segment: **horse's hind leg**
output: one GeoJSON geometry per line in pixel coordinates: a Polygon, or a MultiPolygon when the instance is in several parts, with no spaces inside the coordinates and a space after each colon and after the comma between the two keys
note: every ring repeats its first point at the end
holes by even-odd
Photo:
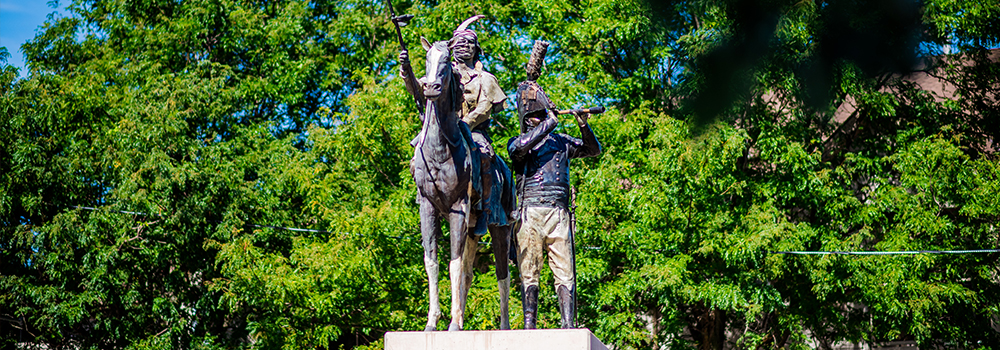
{"type": "Polygon", "coordinates": [[[511,226],[500,226],[490,225],[490,232],[495,260],[495,268],[500,296],[500,328],[505,330],[510,329],[509,314],[509,296],[510,280],[508,258],[511,226]]]}
{"type": "Polygon", "coordinates": [[[470,235],[466,235],[466,246],[463,252],[462,263],[462,268],[463,278],[461,288],[462,295],[460,309],[462,310],[463,322],[464,324],[464,313],[466,308],[468,295],[472,285],[474,276],[473,270],[477,252],[478,252],[478,244],[479,240],[478,236],[470,235]]]}
{"type": "Polygon", "coordinates": [[[420,207],[422,242],[424,250],[424,262],[425,268],[428,278],[428,285],[429,289],[428,298],[429,306],[427,323],[425,327],[425,331],[434,331],[438,320],[442,314],[439,301],[439,289],[438,285],[439,277],[439,270],[437,258],[437,238],[441,235],[439,215],[430,202],[423,198],[418,196],[418,202],[420,207]]]}
{"type": "Polygon", "coordinates": [[[451,321],[449,325],[449,331],[461,330],[464,322],[464,309],[468,291],[468,285],[467,270],[466,258],[467,254],[475,254],[475,246],[468,247],[469,242],[475,240],[468,237],[468,216],[469,203],[467,198],[454,205],[449,216],[451,258],[449,268],[452,297],[451,312],[451,321]]]}

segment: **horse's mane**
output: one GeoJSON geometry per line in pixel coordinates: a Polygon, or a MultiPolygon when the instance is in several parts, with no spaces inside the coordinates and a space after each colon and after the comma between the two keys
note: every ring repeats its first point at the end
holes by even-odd
{"type": "Polygon", "coordinates": [[[461,88],[461,77],[452,67],[452,81],[449,91],[454,111],[461,111],[464,100],[463,92],[461,88]]]}
{"type": "MultiPolygon", "coordinates": [[[[463,97],[462,89],[460,88],[461,84],[461,75],[454,71],[453,65],[448,64],[449,69],[452,75],[452,81],[449,88],[448,95],[452,102],[452,111],[460,111],[462,107],[463,97]]],[[[432,48],[446,54],[445,60],[447,60],[450,64],[451,58],[451,52],[448,41],[437,41],[432,44],[432,48]]]]}

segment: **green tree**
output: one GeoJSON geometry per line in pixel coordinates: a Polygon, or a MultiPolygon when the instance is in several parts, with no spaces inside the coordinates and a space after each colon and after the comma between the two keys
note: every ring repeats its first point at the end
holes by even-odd
{"type": "Polygon", "coordinates": [[[994,204],[973,193],[993,193],[997,179],[995,150],[987,146],[995,137],[993,116],[996,85],[978,77],[995,77],[997,64],[984,50],[998,38],[981,30],[996,22],[980,4],[925,4],[920,8],[879,8],[880,3],[800,3],[736,1],[708,3],[697,26],[713,35],[687,48],[690,56],[678,90],[687,105],[650,114],[633,113],[594,127],[611,139],[598,166],[581,172],[581,208],[600,208],[581,215],[581,238],[602,249],[592,253],[593,279],[601,287],[589,290],[600,305],[591,315],[603,337],[618,345],[639,348],[694,342],[699,348],[807,346],[806,334],[824,348],[837,341],[871,342],[911,339],[927,345],[943,342],[965,346],[996,344],[998,333],[989,327],[998,307],[996,255],[891,257],[789,256],[766,253],[789,250],[933,250],[991,248],[997,246],[996,213],[978,211],[994,204]],[[950,21],[960,21],[978,34],[961,38],[963,53],[930,62],[961,92],[937,98],[905,79],[907,56],[941,53],[917,50],[922,39],[926,46],[943,42],[942,36],[919,38],[912,28],[957,27],[950,21]],[[911,51],[877,59],[878,49],[849,55],[837,46],[842,37],[879,33],[871,41],[911,51]],[[903,12],[904,25],[887,34],[878,32],[891,22],[893,11],[903,12]],[[845,121],[830,120],[840,106],[854,105],[855,112],[845,121]],[[955,10],[947,16],[930,10],[936,6],[955,10]],[[666,115],[690,122],[684,126],[666,115]]]}
{"type": "MultiPolygon", "coordinates": [[[[414,280],[415,247],[386,237],[405,236],[416,222],[405,201],[400,201],[405,174],[399,153],[413,124],[366,119],[351,133],[356,117],[348,114],[346,95],[371,82],[371,68],[382,61],[370,47],[389,38],[382,21],[373,19],[383,8],[366,2],[311,3],[302,1],[239,2],[235,1],[167,2],[78,1],[69,6],[72,16],[51,18],[37,37],[24,46],[30,69],[27,80],[16,80],[5,65],[3,100],[3,318],[24,321],[3,336],[7,345],[20,341],[91,348],[164,347],[330,344],[341,334],[397,328],[417,288],[383,289],[414,280]],[[369,136],[368,122],[383,124],[384,139],[369,136]],[[306,227],[324,231],[298,233],[269,226],[306,227]],[[262,284],[258,272],[276,279],[262,284]],[[301,274],[282,273],[291,267],[301,274]]],[[[359,111],[366,102],[387,105],[385,98],[356,99],[359,111]]]]}
{"type": "MultiPolygon", "coordinates": [[[[485,67],[513,94],[535,38],[552,42],[541,83],[560,107],[609,106],[592,124],[605,149],[602,156],[572,164],[577,207],[580,323],[617,348],[803,348],[843,341],[876,343],[894,340],[994,349],[1000,335],[989,326],[1000,314],[997,254],[884,256],[784,255],[769,252],[799,250],[854,251],[990,249],[1000,244],[1000,176],[994,139],[1000,134],[1000,69],[990,48],[1000,44],[997,1],[847,2],[733,1],[396,1],[396,11],[417,16],[402,32],[416,67],[423,67],[418,38],[445,40],[457,24],[475,13],[488,16],[477,23],[485,67]],[[954,95],[934,96],[908,78],[927,72],[954,85],[954,95]],[[933,55],[917,72],[910,65],[933,55]],[[841,121],[835,110],[852,110],[841,121]]],[[[22,79],[4,62],[0,68],[0,270],[0,343],[92,348],[283,348],[377,347],[384,331],[421,329],[427,306],[414,189],[407,165],[420,122],[397,74],[398,45],[384,3],[359,1],[237,0],[162,1],[75,0],[67,17],[52,17],[27,45],[28,78],[22,79]]],[[[489,250],[486,246],[470,297],[466,324],[478,329],[496,329],[499,318],[489,250]]],[[[494,146],[500,151],[519,128],[514,111],[495,115],[494,146]]],[[[554,301],[542,299],[541,327],[559,324],[554,301]]],[[[512,321],[520,325],[519,294],[513,293],[512,321]]],[[[576,133],[569,117],[558,130],[576,133]]]]}

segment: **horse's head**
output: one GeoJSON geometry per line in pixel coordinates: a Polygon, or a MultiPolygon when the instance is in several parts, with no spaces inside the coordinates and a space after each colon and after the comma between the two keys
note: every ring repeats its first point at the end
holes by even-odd
{"type": "Polygon", "coordinates": [[[432,44],[428,42],[426,38],[421,38],[422,46],[427,50],[426,61],[426,76],[420,80],[423,85],[425,97],[429,100],[435,100],[450,86],[452,78],[452,69],[449,50],[447,41],[438,41],[432,44]]]}

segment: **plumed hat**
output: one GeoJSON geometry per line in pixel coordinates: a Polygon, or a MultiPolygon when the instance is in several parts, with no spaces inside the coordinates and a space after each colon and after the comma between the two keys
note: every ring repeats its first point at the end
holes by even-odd
{"type": "Polygon", "coordinates": [[[453,31],[453,36],[449,43],[449,46],[454,45],[455,39],[461,36],[467,37],[473,40],[477,53],[480,49],[478,41],[478,35],[474,31],[467,29],[470,24],[486,16],[482,15],[476,15],[467,19],[460,24],[457,29],[453,31]]]}
{"type": "Polygon", "coordinates": [[[525,81],[518,86],[516,100],[517,110],[519,118],[521,133],[523,133],[527,130],[527,126],[525,122],[525,116],[535,112],[542,111],[549,109],[555,109],[556,107],[547,96],[539,85],[534,81],[525,81]]]}

